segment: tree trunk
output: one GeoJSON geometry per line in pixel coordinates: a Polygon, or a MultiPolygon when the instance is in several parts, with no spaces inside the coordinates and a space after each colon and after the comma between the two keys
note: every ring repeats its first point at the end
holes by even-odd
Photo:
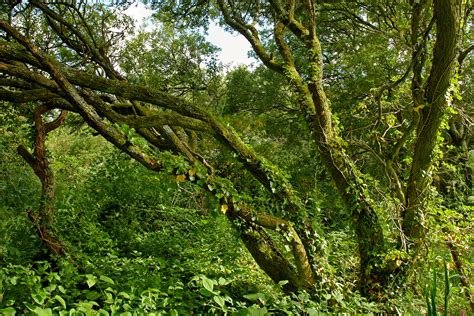
{"type": "Polygon", "coordinates": [[[282,287],[287,293],[296,291],[302,289],[302,284],[304,284],[304,280],[300,280],[295,269],[285,257],[281,253],[268,235],[264,230],[264,229],[253,224],[248,224],[243,227],[239,228],[241,239],[260,268],[276,283],[286,280],[289,282],[282,287]]]}
{"type": "Polygon", "coordinates": [[[27,149],[21,145],[18,148],[18,153],[26,160],[40,180],[42,186],[40,203],[37,211],[28,210],[28,216],[34,225],[42,242],[49,250],[53,255],[64,256],[66,253],[64,247],[61,241],[55,237],[51,230],[52,223],[55,207],[55,184],[54,175],[49,165],[46,155],[45,141],[47,133],[58,127],[65,119],[67,112],[62,112],[57,119],[50,123],[43,124],[42,119],[42,114],[50,110],[44,105],[40,105],[36,110],[34,116],[35,126],[36,130],[35,141],[34,155],[31,155],[27,149]]]}
{"type": "Polygon", "coordinates": [[[244,205],[240,205],[237,208],[233,203],[229,203],[229,210],[225,213],[229,219],[234,225],[239,232],[243,242],[259,266],[276,283],[286,280],[289,282],[283,287],[286,292],[293,292],[304,289],[310,289],[315,283],[312,267],[305,248],[297,232],[293,227],[292,223],[270,215],[262,213],[252,212],[244,205]],[[279,250],[276,244],[265,230],[265,228],[276,231],[283,235],[283,238],[287,239],[294,258],[293,262],[279,250]]]}
{"type": "MultiPolygon", "coordinates": [[[[366,293],[371,288],[383,286],[386,280],[387,272],[379,268],[379,257],[385,249],[383,230],[366,189],[367,186],[361,178],[360,173],[338,140],[338,136],[332,124],[329,104],[322,86],[322,82],[319,80],[308,86],[315,113],[308,116],[309,123],[313,131],[320,155],[348,209],[352,218],[357,239],[360,261],[360,269],[359,282],[362,292],[366,293]]],[[[320,64],[320,60],[314,63],[320,64]]]]}
{"type": "Polygon", "coordinates": [[[448,104],[446,93],[453,77],[459,46],[461,0],[436,0],[434,4],[434,14],[436,19],[437,31],[432,66],[424,94],[424,103],[421,110],[421,117],[417,129],[415,149],[412,166],[406,193],[406,208],[403,214],[403,221],[402,228],[410,243],[408,246],[416,253],[423,240],[427,230],[426,209],[427,195],[432,178],[430,169],[434,160],[434,150],[437,143],[438,134],[442,119],[448,104]]]}

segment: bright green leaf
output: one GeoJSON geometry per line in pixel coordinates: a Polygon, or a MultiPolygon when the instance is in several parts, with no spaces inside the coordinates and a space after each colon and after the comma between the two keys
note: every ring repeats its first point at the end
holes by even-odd
{"type": "Polygon", "coordinates": [[[13,316],[17,313],[16,312],[15,308],[11,307],[7,307],[7,308],[0,309],[0,314],[6,316],[13,316]]]}
{"type": "Polygon", "coordinates": [[[223,297],[219,296],[214,296],[213,299],[221,308],[224,308],[225,306],[225,301],[223,297]]]}
{"type": "Polygon", "coordinates": [[[55,297],[54,298],[62,305],[65,310],[66,308],[66,303],[64,299],[60,296],[59,295],[55,295],[55,297]]]}
{"type": "Polygon", "coordinates": [[[89,288],[90,288],[96,284],[97,282],[97,277],[93,276],[95,275],[87,274],[86,276],[87,280],[86,282],[89,288]]]}
{"type": "Polygon", "coordinates": [[[211,292],[213,291],[213,287],[214,285],[213,280],[210,279],[206,277],[203,277],[202,282],[203,285],[205,289],[206,289],[211,292]]]}
{"type": "Polygon", "coordinates": [[[100,280],[113,285],[114,283],[114,281],[110,278],[106,276],[102,275],[100,276],[100,280]]]}

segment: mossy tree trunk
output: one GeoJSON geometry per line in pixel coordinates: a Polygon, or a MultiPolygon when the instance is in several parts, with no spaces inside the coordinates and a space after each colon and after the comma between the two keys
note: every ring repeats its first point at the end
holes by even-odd
{"type": "Polygon", "coordinates": [[[61,112],[55,120],[44,125],[42,115],[50,110],[46,105],[39,105],[34,113],[35,129],[35,136],[34,151],[33,156],[22,144],[18,148],[18,152],[32,168],[39,179],[41,183],[41,196],[38,209],[36,211],[28,210],[28,216],[34,225],[40,238],[43,243],[49,250],[52,254],[62,256],[66,254],[63,244],[52,232],[52,225],[55,208],[55,181],[53,172],[50,167],[46,154],[46,147],[45,145],[47,133],[57,128],[65,120],[67,113],[66,111],[61,112]]]}
{"type": "Polygon", "coordinates": [[[403,213],[403,230],[408,240],[407,248],[411,248],[416,253],[423,241],[427,230],[427,221],[426,206],[429,188],[432,181],[431,168],[436,158],[434,157],[441,123],[447,107],[449,96],[447,92],[454,74],[459,50],[461,18],[461,0],[436,0],[434,4],[434,16],[437,26],[432,65],[423,95],[422,104],[415,109],[420,115],[416,132],[416,140],[412,165],[406,192],[406,207],[403,213]]]}

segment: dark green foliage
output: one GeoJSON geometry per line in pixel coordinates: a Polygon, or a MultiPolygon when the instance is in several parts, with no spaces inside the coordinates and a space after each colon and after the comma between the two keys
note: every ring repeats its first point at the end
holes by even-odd
{"type": "MultiPolygon", "coordinates": [[[[342,252],[344,235],[335,233],[331,236],[330,262],[346,266],[340,271],[327,271],[328,278],[322,282],[328,286],[317,291],[319,298],[303,293],[286,296],[256,266],[225,218],[208,214],[209,203],[219,205],[197,191],[193,199],[186,198],[180,190],[192,191],[194,187],[186,187],[167,175],[157,174],[147,170],[110,147],[106,142],[84,129],[65,128],[61,132],[61,139],[54,133],[48,141],[59,185],[55,230],[67,246],[68,252],[75,258],[72,263],[66,259],[38,261],[27,247],[29,239],[36,252],[43,248],[23,212],[3,219],[6,250],[2,259],[1,280],[3,297],[0,301],[0,311],[5,314],[24,311],[47,315],[66,311],[83,313],[100,312],[177,313],[182,314],[236,312],[240,315],[250,315],[286,312],[296,314],[324,311],[379,311],[378,307],[362,298],[350,288],[344,288],[340,282],[356,267],[342,252]],[[342,299],[352,297],[352,304],[342,299]],[[14,247],[22,250],[15,254],[14,247]]],[[[8,210],[10,200],[5,200],[1,207],[8,210]]],[[[19,169],[23,162],[16,161],[15,167],[19,169]]],[[[16,172],[16,168],[9,168],[7,172],[16,172]]]]}
{"type": "MultiPolygon", "coordinates": [[[[154,1],[153,27],[133,33],[131,19],[122,15],[123,4],[118,6],[92,5],[80,2],[77,7],[31,0],[34,10],[25,2],[15,8],[13,28],[30,39],[25,42],[2,21],[0,27],[10,35],[1,39],[0,134],[0,314],[75,315],[160,315],[217,314],[240,315],[317,315],[321,313],[464,314],[474,307],[469,289],[473,266],[472,145],[472,46],[468,46],[473,22],[467,22],[460,41],[459,70],[432,60],[453,55],[455,27],[441,28],[428,1],[296,1],[296,7],[281,1],[154,1]],[[50,125],[64,107],[71,111],[63,125],[47,134],[46,154],[56,179],[55,204],[51,232],[63,244],[67,257],[52,257],[35,220],[27,216],[42,203],[39,178],[16,152],[19,144],[31,151],[39,126],[50,125]],[[241,66],[225,73],[215,59],[216,48],[205,40],[205,31],[210,20],[223,22],[226,14],[226,28],[240,31],[253,43],[254,55],[264,62],[253,69],[241,66]],[[33,126],[33,109],[42,103],[54,108],[42,114],[43,123],[33,126]],[[437,75],[430,70],[444,70],[440,97],[430,100],[439,90],[427,79],[437,75]],[[433,55],[434,46],[449,48],[452,54],[433,55]],[[62,13],[59,17],[45,11],[44,6],[62,13]],[[47,76],[25,80],[25,73],[47,76]],[[446,31],[445,42],[436,39],[446,31]],[[426,149],[423,136],[430,140],[426,149]]],[[[438,16],[459,23],[446,14],[452,10],[441,10],[438,16]]],[[[436,0],[435,6],[446,5],[455,2],[436,0]]],[[[0,6],[3,15],[11,15],[5,6],[0,6]]],[[[473,5],[463,1],[467,14],[473,5]]]]}
{"type": "MultiPolygon", "coordinates": [[[[6,314],[13,311],[33,311],[43,313],[67,311],[96,312],[102,311],[115,312],[210,313],[235,312],[239,315],[250,315],[287,312],[295,314],[323,312],[377,312],[385,309],[380,305],[369,303],[354,291],[355,286],[346,280],[355,280],[357,275],[357,263],[349,253],[356,245],[347,241],[352,239],[335,213],[335,204],[329,209],[321,209],[318,216],[326,223],[327,231],[320,231],[327,243],[324,249],[329,261],[320,288],[311,293],[302,293],[286,296],[265,277],[255,264],[224,217],[210,214],[208,208],[218,208],[218,202],[167,175],[150,172],[116,151],[100,138],[92,135],[88,129],[66,127],[50,136],[48,143],[58,183],[58,197],[55,229],[75,259],[73,264],[66,260],[38,261],[34,258],[44,258],[44,251],[24,213],[13,212],[34,202],[29,196],[37,193],[35,178],[11,150],[9,156],[14,160],[5,171],[7,181],[4,185],[7,199],[2,200],[5,217],[2,221],[4,248],[1,273],[3,298],[1,302],[1,311],[6,314]],[[20,188],[32,188],[25,192],[9,189],[15,187],[13,174],[24,168],[25,175],[20,188]],[[21,200],[13,197],[24,196],[21,200]]],[[[386,298],[386,308],[394,304],[398,305],[410,295],[408,290],[403,298],[386,298]]],[[[419,310],[424,303],[411,297],[412,304],[403,310],[419,310]]],[[[315,198],[327,192],[321,187],[315,198]]]]}

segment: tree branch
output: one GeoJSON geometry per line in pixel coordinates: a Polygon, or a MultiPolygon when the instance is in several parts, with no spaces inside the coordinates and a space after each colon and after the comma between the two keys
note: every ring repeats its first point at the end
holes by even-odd
{"type": "Polygon", "coordinates": [[[160,169],[163,167],[157,161],[151,158],[138,147],[129,142],[127,138],[119,131],[113,127],[105,124],[100,118],[92,107],[84,101],[75,88],[66,78],[58,68],[54,64],[50,57],[33,44],[25,37],[13,28],[4,20],[0,20],[0,27],[14,38],[31,52],[31,53],[38,61],[51,75],[57,84],[66,95],[68,101],[78,109],[82,117],[105,138],[124,151],[132,157],[150,169],[160,169]]]}
{"type": "Polygon", "coordinates": [[[225,0],[217,0],[218,5],[224,17],[225,22],[235,30],[241,34],[248,40],[252,47],[255,52],[262,62],[269,68],[277,72],[282,73],[283,69],[282,65],[275,60],[272,55],[267,52],[260,40],[257,30],[253,26],[246,24],[237,17],[231,14],[229,10],[226,5],[225,0]]]}

